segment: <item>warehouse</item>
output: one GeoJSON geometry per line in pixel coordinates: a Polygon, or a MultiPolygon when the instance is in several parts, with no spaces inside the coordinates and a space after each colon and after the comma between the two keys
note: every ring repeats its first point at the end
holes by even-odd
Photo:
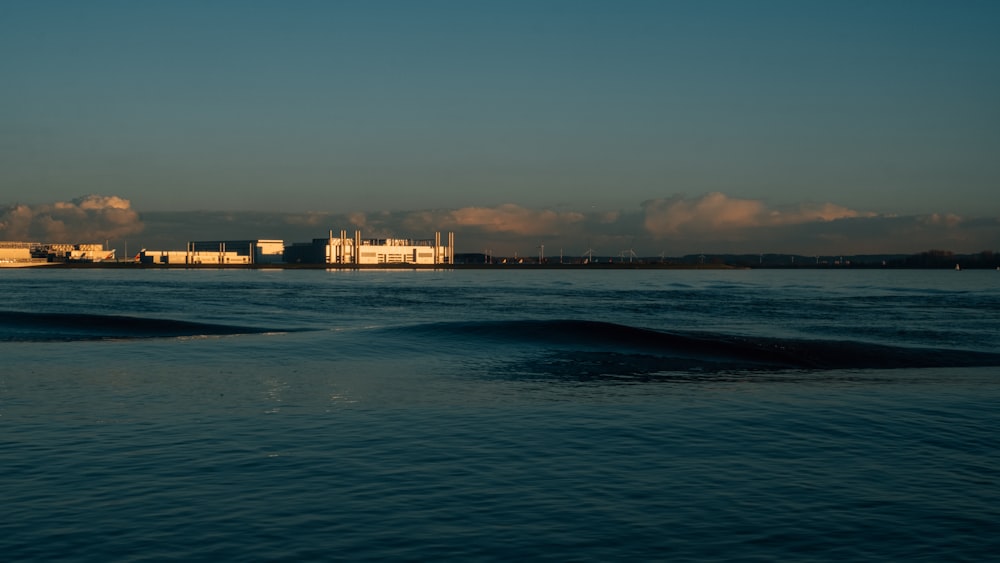
{"type": "Polygon", "coordinates": [[[188,242],[186,250],[182,251],[172,250],[153,250],[141,249],[136,261],[147,264],[230,265],[275,264],[283,261],[284,242],[280,240],[231,240],[227,241],[200,241],[188,242]]]}
{"type": "Polygon", "coordinates": [[[32,249],[39,247],[39,243],[27,242],[5,241],[0,241],[0,263],[27,263],[33,260],[32,249]]]}
{"type": "Polygon", "coordinates": [[[206,252],[200,252],[169,250],[151,250],[143,249],[138,254],[137,261],[144,264],[185,265],[223,265],[228,264],[241,265],[250,265],[250,259],[249,255],[243,255],[230,251],[219,252],[218,250],[206,252]]]}
{"type": "Polygon", "coordinates": [[[34,255],[33,251],[40,246],[38,243],[26,242],[4,241],[0,241],[0,267],[24,266],[47,262],[44,258],[40,258],[34,255]]]}
{"type": "Polygon", "coordinates": [[[214,263],[221,264],[275,264],[283,261],[284,245],[283,240],[257,240],[196,241],[187,243],[187,250],[191,260],[187,263],[198,264],[214,263]]]}

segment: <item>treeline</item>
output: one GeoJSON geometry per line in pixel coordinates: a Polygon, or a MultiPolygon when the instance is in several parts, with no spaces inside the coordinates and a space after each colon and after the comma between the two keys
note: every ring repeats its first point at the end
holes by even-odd
{"type": "Polygon", "coordinates": [[[941,250],[930,250],[906,257],[902,262],[902,266],[925,268],[953,268],[957,266],[970,269],[983,268],[994,269],[1000,267],[1000,255],[993,251],[984,251],[974,254],[955,254],[951,251],[941,250]]]}

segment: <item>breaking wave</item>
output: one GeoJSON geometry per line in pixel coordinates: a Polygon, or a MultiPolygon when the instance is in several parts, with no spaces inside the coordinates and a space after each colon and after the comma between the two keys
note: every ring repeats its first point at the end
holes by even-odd
{"type": "Polygon", "coordinates": [[[442,338],[454,345],[462,342],[479,348],[488,347],[499,353],[520,348],[539,347],[558,352],[561,358],[571,358],[581,364],[619,365],[623,362],[641,372],[691,370],[698,371],[800,369],[814,370],[1000,366],[1000,353],[940,348],[918,348],[845,340],[814,340],[743,336],[703,332],[668,332],[597,321],[573,320],[515,320],[517,321],[432,323],[414,327],[387,329],[396,332],[393,337],[402,337],[403,331],[413,336],[442,338]]]}
{"type": "Polygon", "coordinates": [[[62,313],[0,312],[0,342],[56,342],[98,340],[212,336],[247,334],[260,334],[274,331],[267,329],[157,318],[145,318],[128,316],[62,313]]]}

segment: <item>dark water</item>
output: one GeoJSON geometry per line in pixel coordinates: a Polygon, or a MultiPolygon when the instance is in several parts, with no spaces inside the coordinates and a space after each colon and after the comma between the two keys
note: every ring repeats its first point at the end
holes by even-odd
{"type": "Polygon", "coordinates": [[[993,271],[626,271],[130,271],[0,270],[0,552],[5,560],[512,560],[872,560],[983,561],[1000,552],[1000,274],[993,271]]]}

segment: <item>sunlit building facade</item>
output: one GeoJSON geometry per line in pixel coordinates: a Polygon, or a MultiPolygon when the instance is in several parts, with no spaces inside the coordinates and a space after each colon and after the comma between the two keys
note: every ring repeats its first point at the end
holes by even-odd
{"type": "Polygon", "coordinates": [[[141,250],[138,256],[138,262],[149,264],[227,265],[275,264],[283,262],[284,244],[282,240],[258,240],[188,241],[185,251],[171,250],[141,250]]]}
{"type": "Polygon", "coordinates": [[[411,264],[420,265],[441,265],[454,263],[454,233],[447,233],[447,239],[443,244],[440,232],[436,232],[433,239],[373,238],[363,238],[360,230],[354,232],[353,237],[347,237],[347,230],[341,230],[337,237],[331,229],[328,237],[316,239],[308,243],[295,243],[285,247],[285,263],[324,264],[348,266],[359,265],[411,264]]]}

